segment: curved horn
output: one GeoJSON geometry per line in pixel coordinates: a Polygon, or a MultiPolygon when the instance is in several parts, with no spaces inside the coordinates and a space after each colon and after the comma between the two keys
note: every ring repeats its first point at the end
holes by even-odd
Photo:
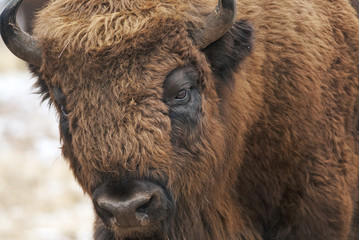
{"type": "Polygon", "coordinates": [[[193,35],[193,39],[196,45],[201,49],[203,49],[221,37],[228,31],[230,30],[234,23],[236,19],[236,0],[218,0],[218,4],[215,10],[211,14],[207,16],[205,20],[205,24],[202,28],[197,30],[193,35]]]}
{"type": "Polygon", "coordinates": [[[11,0],[7,5],[3,11],[0,16],[0,30],[2,38],[6,45],[12,53],[21,59],[32,64],[36,66],[41,66],[41,50],[33,36],[32,36],[20,29],[16,21],[16,15],[19,7],[23,0],[11,0]]]}

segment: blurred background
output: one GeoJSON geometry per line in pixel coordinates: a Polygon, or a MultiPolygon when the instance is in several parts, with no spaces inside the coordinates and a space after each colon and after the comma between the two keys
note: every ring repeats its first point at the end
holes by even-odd
{"type": "MultiPolygon", "coordinates": [[[[67,164],[61,156],[60,145],[58,133],[58,120],[55,111],[49,108],[46,102],[40,105],[40,97],[32,87],[36,79],[32,78],[26,67],[25,63],[13,56],[0,39],[0,240],[88,240],[92,238],[92,231],[93,215],[91,202],[89,198],[85,196],[79,186],[75,181],[67,164]]],[[[18,17],[21,27],[31,33],[32,20],[35,12],[46,1],[42,0],[25,0],[19,11],[18,17]]],[[[0,0],[0,12],[4,7],[8,0],[0,0]]]]}

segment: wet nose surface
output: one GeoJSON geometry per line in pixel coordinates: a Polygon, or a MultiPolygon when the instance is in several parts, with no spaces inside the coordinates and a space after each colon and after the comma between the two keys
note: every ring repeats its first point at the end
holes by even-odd
{"type": "Polygon", "coordinates": [[[170,209],[170,201],[166,195],[164,190],[161,186],[151,182],[134,180],[136,181],[127,181],[123,183],[107,184],[101,186],[94,191],[93,198],[95,209],[97,213],[104,223],[109,226],[116,226],[123,229],[134,229],[144,227],[149,227],[153,224],[155,224],[164,219],[169,215],[170,209]]]}

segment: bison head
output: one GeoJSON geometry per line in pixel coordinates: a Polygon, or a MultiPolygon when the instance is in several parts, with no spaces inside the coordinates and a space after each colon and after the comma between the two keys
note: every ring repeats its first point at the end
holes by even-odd
{"type": "Polygon", "coordinates": [[[250,26],[244,21],[236,21],[236,1],[221,0],[213,12],[214,5],[203,1],[142,0],[120,1],[74,0],[52,1],[39,13],[35,27],[35,36],[30,36],[17,27],[15,15],[21,0],[13,0],[6,8],[1,17],[1,32],[8,47],[14,54],[28,62],[32,70],[39,78],[37,84],[45,98],[50,100],[58,111],[63,154],[85,192],[92,197],[97,217],[95,228],[95,239],[230,239],[243,230],[245,224],[240,222],[240,211],[236,204],[236,171],[240,164],[237,153],[241,146],[242,134],[232,135],[233,131],[244,134],[246,125],[237,121],[250,117],[250,87],[243,76],[243,97],[230,101],[231,90],[237,83],[231,80],[240,73],[235,70],[250,51],[252,32],[250,26]],[[227,113],[235,105],[242,106],[243,110],[231,115],[227,113]]]}

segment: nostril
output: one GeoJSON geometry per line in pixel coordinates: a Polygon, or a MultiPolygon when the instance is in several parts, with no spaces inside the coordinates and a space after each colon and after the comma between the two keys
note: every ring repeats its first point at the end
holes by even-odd
{"type": "Polygon", "coordinates": [[[149,198],[147,202],[142,203],[135,211],[135,216],[138,221],[139,221],[140,225],[145,226],[150,224],[150,211],[154,201],[154,197],[153,196],[149,198]]]}
{"type": "Polygon", "coordinates": [[[110,220],[110,219],[114,218],[114,213],[113,215],[114,210],[112,206],[108,204],[109,203],[100,199],[96,201],[95,202],[95,208],[98,214],[102,219],[106,219],[110,220]]]}
{"type": "Polygon", "coordinates": [[[153,201],[153,197],[151,197],[147,202],[139,206],[136,210],[137,213],[146,213],[149,207],[153,201]]]}

